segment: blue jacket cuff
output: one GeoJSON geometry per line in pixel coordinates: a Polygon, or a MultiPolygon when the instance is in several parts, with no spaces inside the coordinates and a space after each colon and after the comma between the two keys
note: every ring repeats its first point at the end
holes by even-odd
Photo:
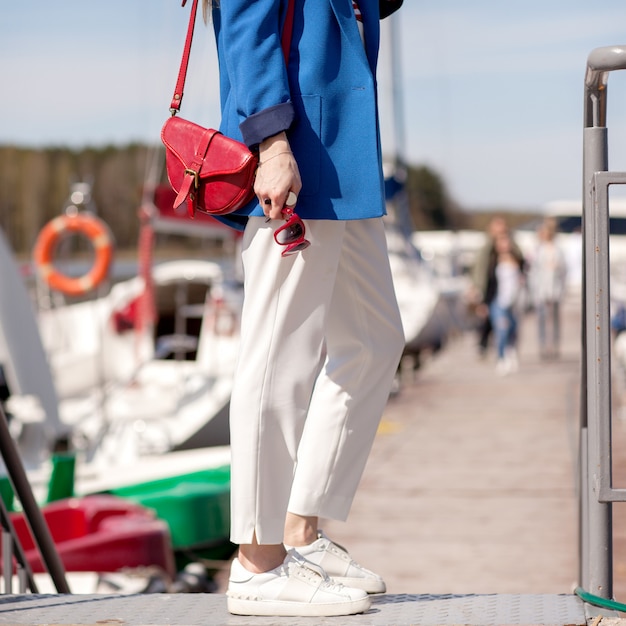
{"type": "Polygon", "coordinates": [[[251,149],[257,147],[263,140],[289,128],[293,122],[295,115],[294,108],[291,102],[286,102],[265,109],[257,113],[251,115],[240,124],[240,128],[244,143],[251,149]]]}

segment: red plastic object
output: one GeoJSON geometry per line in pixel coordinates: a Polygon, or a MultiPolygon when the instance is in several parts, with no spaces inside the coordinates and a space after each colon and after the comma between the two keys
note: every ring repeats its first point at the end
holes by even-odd
{"type": "MultiPolygon", "coordinates": [[[[154,204],[158,210],[158,217],[169,222],[182,222],[189,223],[189,218],[186,212],[174,209],[173,207],[177,194],[169,185],[161,185],[157,186],[154,192],[154,204]]],[[[206,224],[212,228],[216,228],[227,231],[231,231],[232,229],[206,213],[199,212],[195,217],[193,223],[197,229],[198,224],[206,224]]]]}
{"type": "MultiPolygon", "coordinates": [[[[42,513],[65,568],[69,572],[112,572],[127,568],[157,566],[173,578],[176,571],[169,527],[165,521],[158,519],[150,509],[114,496],[106,495],[95,495],[79,498],[71,498],[57,501],[42,507],[42,513]]],[[[11,513],[10,516],[27,559],[34,573],[41,573],[46,571],[24,515],[20,513],[11,513]]]]}

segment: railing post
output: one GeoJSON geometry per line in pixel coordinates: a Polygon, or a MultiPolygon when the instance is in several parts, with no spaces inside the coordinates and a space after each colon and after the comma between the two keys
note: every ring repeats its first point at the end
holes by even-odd
{"type": "Polygon", "coordinates": [[[585,311],[586,354],[583,362],[586,366],[587,420],[587,457],[586,462],[587,474],[585,479],[587,498],[587,538],[586,577],[582,586],[592,594],[608,599],[612,599],[612,502],[602,501],[601,486],[608,481],[602,474],[602,454],[610,454],[610,444],[604,448],[601,428],[604,420],[610,424],[611,403],[610,394],[610,331],[608,294],[609,290],[608,233],[608,205],[604,202],[604,211],[598,211],[595,191],[592,187],[590,198],[585,197],[585,311]]]}
{"type": "Polygon", "coordinates": [[[612,71],[626,68],[626,45],[593,49],[588,58],[585,79],[583,153],[583,226],[584,238],[583,261],[583,322],[581,388],[581,436],[580,533],[581,585],[592,594],[608,599],[612,598],[612,505],[610,501],[603,501],[600,495],[602,455],[600,424],[601,417],[610,421],[610,354],[608,316],[609,263],[608,258],[608,209],[599,212],[595,189],[595,172],[608,172],[608,151],[606,118],[608,74],[612,71]]]}
{"type": "Polygon", "coordinates": [[[0,405],[0,453],[5,464],[14,490],[20,501],[34,540],[39,552],[58,593],[71,594],[65,575],[64,565],[57,550],[44,517],[35,499],[17,448],[12,438],[5,413],[0,405]]]}

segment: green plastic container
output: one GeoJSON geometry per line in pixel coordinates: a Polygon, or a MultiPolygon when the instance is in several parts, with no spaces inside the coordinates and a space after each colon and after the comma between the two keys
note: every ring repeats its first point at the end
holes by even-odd
{"type": "Polygon", "coordinates": [[[74,483],[76,456],[75,452],[67,452],[65,453],[55,453],[52,457],[52,470],[48,490],[46,502],[50,503],[58,500],[72,497],[74,494],[74,483]]]}
{"type": "Polygon", "coordinates": [[[135,502],[154,510],[157,516],[169,524],[173,547],[177,554],[177,563],[179,567],[198,558],[211,559],[219,559],[228,558],[235,549],[229,540],[230,526],[230,465],[224,466],[113,489],[106,492],[135,502]]]}

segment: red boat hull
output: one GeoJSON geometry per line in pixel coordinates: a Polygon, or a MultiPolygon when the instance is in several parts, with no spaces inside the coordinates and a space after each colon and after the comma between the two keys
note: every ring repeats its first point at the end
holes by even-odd
{"type": "MultiPolygon", "coordinates": [[[[71,572],[112,572],[127,568],[158,567],[172,577],[176,576],[175,563],[169,528],[166,522],[156,518],[151,510],[120,498],[108,495],[96,495],[60,500],[47,505],[41,509],[66,571],[71,572]]],[[[27,559],[34,573],[40,573],[46,571],[24,515],[20,513],[10,513],[11,519],[27,559]]]]}

